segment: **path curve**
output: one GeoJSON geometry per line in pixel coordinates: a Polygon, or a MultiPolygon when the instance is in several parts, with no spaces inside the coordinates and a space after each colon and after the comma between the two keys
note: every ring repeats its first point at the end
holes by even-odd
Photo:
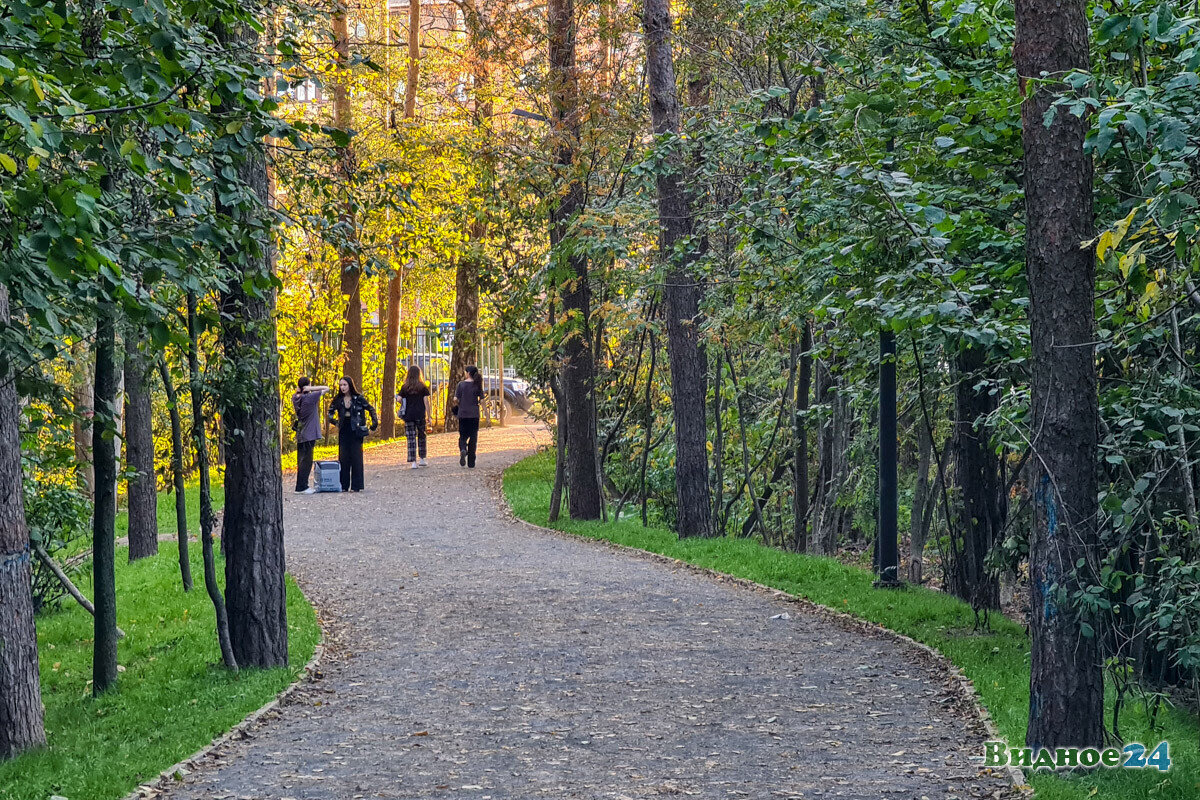
{"type": "Polygon", "coordinates": [[[546,434],[532,425],[482,432],[479,469],[459,468],[453,437],[431,437],[431,467],[411,472],[400,445],[367,450],[367,491],[359,495],[285,496],[289,568],[318,608],[328,635],[322,678],[297,692],[242,739],[226,744],[161,796],[185,800],[410,798],[581,798],[612,800],[669,797],[730,798],[955,798],[1008,796],[1003,777],[980,775],[969,759],[981,753],[984,730],[957,709],[946,675],[897,642],[852,632],[759,592],[588,542],[545,534],[506,519],[491,489],[503,468],[529,452],[546,434]]]}

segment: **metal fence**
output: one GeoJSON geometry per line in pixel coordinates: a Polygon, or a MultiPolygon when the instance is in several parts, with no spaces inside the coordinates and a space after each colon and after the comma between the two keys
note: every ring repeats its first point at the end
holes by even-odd
{"type": "MultiPolygon", "coordinates": [[[[421,368],[425,380],[431,388],[432,424],[435,430],[444,427],[448,397],[455,387],[450,385],[450,369],[455,326],[449,322],[437,325],[415,326],[402,331],[398,342],[397,361],[398,365],[397,386],[402,383],[409,367],[415,365],[421,368]]],[[[481,421],[483,425],[503,424],[509,409],[504,400],[504,357],[502,344],[488,341],[480,337],[474,361],[484,375],[485,399],[481,406],[481,421]]]]}

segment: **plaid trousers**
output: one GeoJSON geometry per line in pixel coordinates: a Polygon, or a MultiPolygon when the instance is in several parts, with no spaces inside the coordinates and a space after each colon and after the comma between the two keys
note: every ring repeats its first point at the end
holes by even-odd
{"type": "Polygon", "coordinates": [[[419,454],[422,459],[426,458],[427,448],[427,440],[424,420],[417,422],[405,421],[405,427],[407,446],[407,462],[417,461],[418,447],[419,442],[419,454]]]}

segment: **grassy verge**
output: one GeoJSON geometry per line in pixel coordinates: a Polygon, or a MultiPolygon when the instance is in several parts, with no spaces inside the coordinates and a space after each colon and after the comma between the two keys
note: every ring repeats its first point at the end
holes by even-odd
{"type": "MultiPolygon", "coordinates": [[[[991,634],[972,634],[973,615],[969,606],[953,597],[923,588],[911,588],[901,592],[873,589],[871,573],[830,559],[783,552],[744,539],[680,540],[663,528],[643,528],[638,521],[624,520],[613,523],[561,521],[552,527],[591,538],[601,539],[664,555],[764,584],[876,623],[928,645],[945,655],[971,679],[1002,734],[1014,745],[1023,744],[1029,701],[1029,643],[1022,627],[1006,619],[994,618],[991,634]]],[[[1031,778],[1038,797],[1047,800],[1165,798],[1172,800],[1193,800],[1200,795],[1200,760],[1196,747],[1200,726],[1183,712],[1173,710],[1159,715],[1158,726],[1153,728],[1144,709],[1130,703],[1122,712],[1121,731],[1126,741],[1137,741],[1151,747],[1164,740],[1171,742],[1172,765],[1168,774],[1152,770],[1101,770],[1072,778],[1040,773],[1031,778]]],[[[519,462],[504,473],[504,492],[518,518],[547,527],[550,487],[553,475],[553,453],[544,452],[519,462]]]]}
{"type": "MultiPolygon", "coordinates": [[[[314,611],[289,577],[287,586],[290,667],[270,670],[245,670],[233,677],[220,666],[213,608],[201,584],[202,564],[198,545],[190,549],[197,586],[187,595],[180,588],[176,545],[163,542],[159,555],[129,565],[119,550],[116,567],[119,624],[127,634],[119,646],[119,688],[98,699],[91,698],[92,617],[73,604],[38,619],[38,636],[48,747],[0,765],[0,797],[4,800],[43,800],[55,794],[74,800],[117,799],[226,731],[293,681],[313,652],[320,635],[314,611]]],[[[90,574],[79,575],[80,589],[91,596],[90,574]]],[[[174,531],[173,510],[169,528],[174,531]]]]}
{"type": "MultiPolygon", "coordinates": [[[[160,535],[177,535],[175,504],[175,496],[173,492],[160,491],[158,495],[157,516],[158,531],[160,535]]],[[[189,531],[194,536],[199,536],[199,487],[198,479],[185,485],[185,498],[187,509],[189,531]]],[[[215,512],[223,508],[224,500],[223,475],[214,469],[210,482],[212,496],[211,501],[215,512]]],[[[118,538],[128,534],[128,513],[122,510],[116,517],[116,534],[118,538]]],[[[86,546],[91,546],[89,541],[86,546]]]]}

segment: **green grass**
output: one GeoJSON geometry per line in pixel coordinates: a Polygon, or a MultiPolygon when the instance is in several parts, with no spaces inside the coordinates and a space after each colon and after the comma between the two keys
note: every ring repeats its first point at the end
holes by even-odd
{"type": "MultiPolygon", "coordinates": [[[[561,521],[550,527],[591,538],[601,539],[671,557],[770,586],[902,633],[943,653],[971,679],[1002,735],[1015,745],[1023,745],[1029,698],[1029,641],[1022,627],[1007,619],[993,616],[991,634],[972,634],[973,615],[969,606],[953,597],[927,589],[879,590],[872,587],[873,576],[866,570],[848,566],[833,559],[782,552],[746,539],[679,540],[672,532],[627,520],[610,523],[561,521]]],[[[1041,772],[1031,778],[1038,798],[1047,800],[1164,798],[1168,800],[1193,800],[1200,795],[1200,759],[1197,752],[1200,725],[1179,709],[1160,715],[1158,728],[1152,728],[1144,709],[1130,705],[1122,712],[1121,731],[1126,741],[1138,741],[1151,747],[1163,740],[1171,742],[1172,765],[1168,774],[1152,770],[1101,770],[1071,778],[1041,772]]],[[[504,492],[518,518],[546,527],[554,462],[553,453],[544,451],[509,468],[504,475],[504,492]]]]}
{"type": "MultiPolygon", "coordinates": [[[[119,688],[95,700],[90,695],[93,619],[73,603],[37,619],[43,701],[46,707],[47,747],[0,765],[0,797],[4,800],[43,800],[55,794],[74,800],[103,800],[122,797],[139,784],[201,748],[261,706],[294,680],[313,652],[320,635],[314,611],[289,577],[287,586],[290,667],[270,670],[244,670],[235,677],[221,667],[212,606],[203,588],[200,546],[190,549],[196,588],[184,595],[179,582],[177,549],[173,543],[162,543],[159,555],[129,565],[119,550],[117,560],[118,624],[127,634],[119,645],[119,688]]],[[[80,589],[91,596],[90,573],[79,576],[80,589]]],[[[175,529],[172,510],[169,530],[175,529]]]]}
{"type": "MultiPolygon", "coordinates": [[[[174,492],[160,491],[158,495],[157,516],[158,531],[160,535],[177,535],[177,530],[174,492]]],[[[193,536],[199,537],[199,484],[196,479],[185,485],[185,494],[188,516],[189,533],[193,536]]],[[[211,501],[215,512],[219,511],[224,505],[224,493],[223,474],[217,470],[213,470],[210,477],[211,501]]],[[[117,538],[126,536],[128,531],[128,513],[122,510],[117,516],[115,525],[117,538]]],[[[87,542],[82,548],[90,547],[90,537],[84,537],[87,542]]]]}

